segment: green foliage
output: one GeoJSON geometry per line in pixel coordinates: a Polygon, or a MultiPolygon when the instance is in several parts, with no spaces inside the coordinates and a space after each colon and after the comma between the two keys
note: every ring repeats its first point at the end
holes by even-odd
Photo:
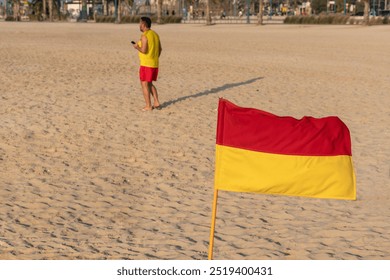
{"type": "Polygon", "coordinates": [[[362,1],[358,1],[360,2],[356,2],[356,8],[355,12],[357,13],[360,12],[364,12],[364,2],[362,1]]]}
{"type": "Polygon", "coordinates": [[[15,21],[16,20],[14,16],[10,15],[8,15],[5,19],[5,21],[15,21]]]}
{"type": "Polygon", "coordinates": [[[331,15],[322,14],[318,16],[318,24],[332,24],[334,19],[334,16],[330,14],[331,15]]]}
{"type": "Polygon", "coordinates": [[[285,18],[284,23],[287,24],[297,24],[298,22],[298,20],[299,16],[298,16],[292,15],[294,16],[289,16],[285,18]]]}
{"type": "Polygon", "coordinates": [[[338,13],[343,13],[344,11],[344,0],[336,0],[336,9],[338,13]]]}
{"type": "Polygon", "coordinates": [[[313,14],[312,16],[308,16],[302,17],[302,22],[300,23],[307,24],[316,24],[316,18],[313,14]]]}
{"type": "MultiPolygon", "coordinates": [[[[164,16],[166,17],[162,17],[162,24],[175,23],[181,23],[183,17],[179,16],[164,16]]],[[[141,16],[137,15],[133,16],[122,16],[121,19],[120,23],[139,23],[140,21],[141,16]]],[[[97,16],[96,18],[96,22],[99,23],[115,23],[115,17],[111,16],[97,16]]],[[[153,23],[157,23],[157,16],[152,16],[151,18],[153,23]]]]}
{"type": "Polygon", "coordinates": [[[137,16],[138,15],[134,16],[122,16],[121,19],[121,23],[139,23],[140,21],[141,16],[137,16]]]}
{"type": "Polygon", "coordinates": [[[182,19],[182,17],[180,16],[168,16],[161,18],[163,19],[163,23],[181,23],[182,19]]]}
{"type": "Polygon", "coordinates": [[[349,22],[350,18],[349,16],[341,14],[322,14],[318,16],[314,15],[308,16],[287,16],[284,22],[286,24],[346,24],[349,22]]]}
{"type": "Polygon", "coordinates": [[[29,14],[30,21],[40,21],[41,20],[41,16],[36,14],[31,14],[30,16],[29,14]]]}
{"type": "Polygon", "coordinates": [[[369,21],[369,25],[382,25],[384,22],[384,18],[380,17],[371,17],[369,21]]]}
{"type": "Polygon", "coordinates": [[[319,14],[327,11],[327,0],[312,0],[311,5],[312,8],[315,14],[319,14]]]}
{"type": "Polygon", "coordinates": [[[336,14],[334,17],[333,22],[331,23],[336,24],[343,25],[347,23],[349,18],[349,16],[346,16],[342,14],[336,14]]]}
{"type": "MultiPolygon", "coordinates": [[[[338,25],[351,24],[351,25],[356,24],[362,24],[363,20],[357,18],[342,14],[323,14],[316,16],[317,15],[307,16],[289,16],[285,18],[284,23],[287,24],[334,24],[338,25]]],[[[369,21],[369,25],[373,25],[390,24],[390,20],[389,17],[371,17],[369,21]]]]}
{"type": "MultiPolygon", "coordinates": [[[[327,0],[312,0],[311,2],[311,6],[313,10],[314,14],[319,14],[325,12],[335,12],[332,10],[333,11],[328,11],[327,8],[327,0]]],[[[344,11],[344,0],[336,0],[336,12],[339,13],[343,13],[344,11]]],[[[358,4],[360,4],[360,2],[355,2],[358,4]]]]}
{"type": "Polygon", "coordinates": [[[99,23],[113,23],[115,22],[115,18],[112,16],[96,16],[96,22],[99,23]]]}

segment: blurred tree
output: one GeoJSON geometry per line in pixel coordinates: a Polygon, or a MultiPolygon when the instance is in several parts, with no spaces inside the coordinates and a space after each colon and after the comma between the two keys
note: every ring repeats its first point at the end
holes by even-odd
{"type": "Polygon", "coordinates": [[[212,21],[211,23],[210,7],[210,0],[207,0],[206,5],[206,25],[211,25],[212,21]]]}
{"type": "Polygon", "coordinates": [[[49,12],[49,21],[52,22],[53,20],[53,0],[48,0],[49,12]]]}
{"type": "Polygon", "coordinates": [[[19,0],[13,0],[13,12],[14,20],[17,21],[19,20],[20,14],[20,4],[19,0]]]}
{"type": "Polygon", "coordinates": [[[46,0],[42,0],[43,4],[43,9],[42,14],[43,20],[46,20],[46,13],[47,9],[46,6],[46,0]]]}
{"type": "Polygon", "coordinates": [[[369,16],[370,4],[370,0],[364,0],[364,19],[363,21],[365,25],[368,25],[369,23],[369,16]]]}
{"type": "Polygon", "coordinates": [[[157,23],[160,24],[162,23],[162,4],[163,0],[157,0],[157,23]]]}
{"type": "Polygon", "coordinates": [[[327,0],[312,0],[311,2],[311,6],[314,14],[320,14],[322,12],[326,12],[327,10],[327,0]]]}
{"type": "MultiPolygon", "coordinates": [[[[82,8],[81,13],[81,19],[86,21],[87,19],[87,0],[82,0],[81,3],[82,3],[81,10],[82,8]]],[[[52,0],[47,0],[50,1],[52,0]]]]}
{"type": "Polygon", "coordinates": [[[262,25],[263,23],[263,18],[264,4],[264,0],[259,0],[259,6],[258,21],[258,25],[262,25]]]}

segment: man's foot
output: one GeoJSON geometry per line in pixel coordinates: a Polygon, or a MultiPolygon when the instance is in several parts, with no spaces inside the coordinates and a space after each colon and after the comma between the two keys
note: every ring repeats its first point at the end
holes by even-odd
{"type": "Polygon", "coordinates": [[[153,106],[152,108],[157,110],[161,110],[162,108],[162,106],[160,105],[156,106],[153,106]]]}
{"type": "Polygon", "coordinates": [[[152,111],[153,109],[153,107],[145,107],[140,110],[144,112],[148,111],[152,111]]]}

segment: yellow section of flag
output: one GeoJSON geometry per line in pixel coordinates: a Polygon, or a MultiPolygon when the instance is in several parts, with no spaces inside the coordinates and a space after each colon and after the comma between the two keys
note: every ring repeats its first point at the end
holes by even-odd
{"type": "Polygon", "coordinates": [[[254,192],[268,194],[275,194],[321,198],[345,199],[352,200],[356,200],[356,181],[352,163],[352,157],[347,155],[327,156],[302,156],[275,154],[259,152],[219,145],[216,146],[215,188],[219,190],[242,192],[254,192]]]}

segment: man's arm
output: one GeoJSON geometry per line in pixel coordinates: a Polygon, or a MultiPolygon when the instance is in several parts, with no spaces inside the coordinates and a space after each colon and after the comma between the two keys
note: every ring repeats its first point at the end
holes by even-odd
{"type": "Polygon", "coordinates": [[[161,43],[159,40],[159,57],[161,55],[162,49],[161,43]]]}
{"type": "Polygon", "coordinates": [[[135,50],[136,49],[140,52],[144,54],[146,54],[148,51],[148,41],[146,36],[144,35],[142,35],[141,40],[141,47],[136,44],[134,46],[135,50]]]}

